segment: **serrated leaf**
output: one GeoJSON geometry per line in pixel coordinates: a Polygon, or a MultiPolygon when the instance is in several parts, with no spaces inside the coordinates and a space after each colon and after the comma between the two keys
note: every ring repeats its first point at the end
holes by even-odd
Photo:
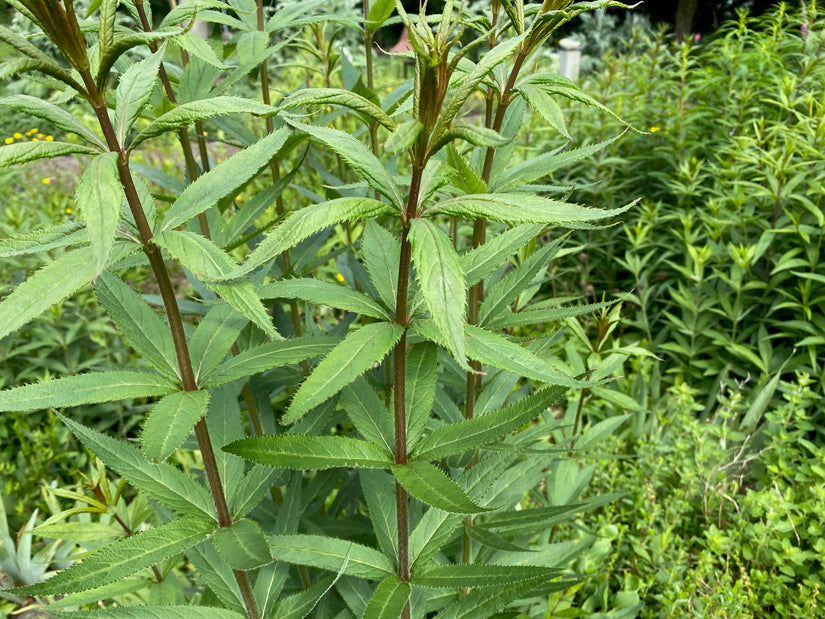
{"type": "Polygon", "coordinates": [[[475,194],[476,193],[485,193],[487,190],[487,185],[484,181],[466,161],[454,145],[449,145],[446,152],[447,158],[447,162],[457,173],[453,180],[454,185],[460,189],[463,193],[475,194]]]}
{"type": "Polygon", "coordinates": [[[0,391],[0,411],[26,411],[50,408],[58,408],[135,398],[153,397],[167,394],[177,390],[176,385],[167,379],[154,373],[122,370],[100,372],[93,372],[30,384],[0,391]]]}
{"type": "Polygon", "coordinates": [[[61,619],[244,619],[245,615],[227,609],[199,606],[146,605],[148,606],[122,606],[92,611],[76,611],[54,610],[50,608],[49,612],[61,619]]]}
{"type": "Polygon", "coordinates": [[[116,105],[114,119],[114,127],[119,144],[125,144],[130,129],[149,100],[158,77],[158,71],[165,51],[163,47],[144,60],[131,65],[121,76],[116,91],[116,105]]]}
{"type": "Polygon", "coordinates": [[[374,31],[382,25],[392,14],[395,8],[395,0],[376,0],[369,9],[366,20],[366,27],[368,31],[374,31]]]}
{"type": "Polygon", "coordinates": [[[509,406],[486,415],[443,426],[434,431],[419,442],[412,451],[412,457],[424,460],[433,460],[479,448],[491,443],[512,432],[541,415],[548,407],[559,401],[567,389],[562,387],[552,386],[541,390],[509,406]]]}
{"type": "Polygon", "coordinates": [[[310,278],[293,279],[281,280],[262,286],[260,292],[262,298],[298,299],[321,305],[325,305],[347,311],[384,320],[391,319],[386,310],[378,303],[364,294],[341,285],[310,278]]]}
{"type": "Polygon", "coordinates": [[[159,30],[189,21],[196,17],[202,12],[209,9],[232,9],[228,4],[218,0],[191,0],[176,5],[163,19],[158,27],[159,30]]]}
{"type": "Polygon", "coordinates": [[[338,467],[347,467],[383,468],[391,465],[392,459],[387,451],[368,441],[340,436],[316,436],[295,434],[294,435],[260,436],[241,439],[224,446],[223,450],[260,464],[278,468],[319,470],[338,467]]]}
{"type": "Polygon", "coordinates": [[[430,417],[434,402],[437,382],[437,347],[429,342],[413,345],[407,354],[405,384],[405,397],[407,412],[407,445],[415,445],[430,417]]]}
{"type": "Polygon", "coordinates": [[[85,170],[78,184],[76,194],[76,203],[86,227],[89,239],[95,255],[95,278],[104,270],[112,250],[117,230],[123,194],[118,171],[118,153],[111,152],[99,155],[91,160],[85,170]]]}
{"type": "Polygon", "coordinates": [[[75,244],[82,244],[88,239],[85,230],[80,223],[71,222],[37,228],[32,231],[0,239],[0,259],[27,255],[75,244]]]}
{"type": "Polygon", "coordinates": [[[189,348],[195,379],[200,386],[203,379],[219,366],[231,349],[244,327],[248,324],[248,320],[227,303],[218,303],[211,308],[201,320],[189,342],[189,348]]]}
{"type": "Polygon", "coordinates": [[[377,105],[366,98],[349,90],[330,88],[306,88],[297,91],[283,99],[278,106],[279,110],[289,109],[305,105],[319,105],[323,106],[338,105],[346,107],[360,114],[370,121],[378,122],[390,131],[395,129],[396,123],[377,105]]]}
{"type": "Polygon", "coordinates": [[[112,541],[125,535],[123,530],[104,523],[92,522],[61,522],[53,524],[47,524],[38,526],[33,529],[28,529],[24,532],[39,536],[59,540],[68,540],[76,542],[93,542],[112,541]]]}
{"type": "Polygon", "coordinates": [[[450,352],[462,367],[469,369],[466,359],[464,331],[466,300],[466,286],[459,258],[452,243],[445,233],[434,223],[417,217],[411,221],[409,237],[412,247],[412,260],[425,302],[433,320],[450,352]]]}
{"type": "Polygon", "coordinates": [[[523,224],[503,232],[488,240],[485,244],[466,252],[460,256],[462,267],[466,275],[466,281],[468,286],[474,285],[494,272],[497,268],[531,240],[540,234],[543,226],[535,224],[523,224]]]}
{"type": "Polygon", "coordinates": [[[365,501],[367,505],[368,513],[380,549],[388,556],[397,556],[397,507],[395,499],[395,479],[384,470],[368,469],[361,468],[358,472],[359,479],[365,501]]]}
{"type": "Polygon", "coordinates": [[[96,81],[99,90],[104,91],[106,87],[113,65],[122,54],[134,47],[146,45],[167,39],[176,35],[177,33],[173,31],[161,32],[131,32],[125,35],[117,37],[112,45],[107,48],[102,55],[98,69],[96,81]]]}
{"type": "Polygon", "coordinates": [[[385,203],[368,198],[339,198],[302,209],[289,215],[284,222],[267,235],[239,268],[228,275],[229,278],[243,277],[252,271],[265,264],[310,236],[333,225],[356,219],[366,219],[394,212],[392,208],[385,203]]]}
{"type": "Polygon", "coordinates": [[[301,385],[295,394],[282,420],[285,425],[298,420],[312,408],[325,401],[367,371],[377,362],[381,361],[399,340],[404,331],[404,327],[395,323],[384,322],[366,325],[351,333],[324,358],[301,385]]]}
{"type": "Polygon", "coordinates": [[[494,130],[483,127],[479,127],[468,125],[458,125],[447,130],[441,135],[437,141],[433,143],[429,150],[431,155],[437,152],[445,145],[456,139],[463,140],[475,146],[490,148],[496,148],[507,145],[513,139],[503,136],[494,130]]]}
{"type": "Polygon", "coordinates": [[[361,245],[363,260],[371,281],[380,298],[387,307],[395,308],[398,283],[398,277],[400,254],[400,244],[397,238],[371,218],[366,223],[361,245]]]}
{"type": "Polygon", "coordinates": [[[88,556],[81,562],[53,576],[46,582],[20,588],[15,590],[25,595],[49,595],[73,593],[101,586],[127,577],[186,550],[207,537],[215,528],[214,521],[188,517],[150,529],[114,543],[99,550],[88,556]]]}
{"type": "Polygon", "coordinates": [[[204,375],[202,382],[208,389],[278,367],[302,362],[307,359],[327,353],[340,341],[336,338],[329,336],[310,336],[286,341],[273,342],[246,350],[224,362],[214,372],[204,375]]]}
{"type": "Polygon", "coordinates": [[[483,219],[515,224],[571,225],[610,218],[625,212],[636,204],[638,200],[621,207],[609,210],[583,207],[579,205],[522,193],[499,193],[497,194],[470,194],[446,200],[435,205],[430,212],[456,216],[468,219],[483,219]]]}
{"type": "Polygon", "coordinates": [[[395,568],[393,560],[377,550],[360,544],[340,539],[318,535],[275,535],[269,537],[270,549],[275,559],[299,565],[306,565],[337,572],[348,555],[348,565],[344,572],[349,575],[373,580],[382,579],[394,574],[395,568]]]}
{"type": "Polygon", "coordinates": [[[409,583],[401,581],[396,575],[392,575],[381,582],[377,587],[363,615],[363,619],[397,619],[401,614],[410,596],[411,588],[409,583]]]}
{"type": "Polygon", "coordinates": [[[92,155],[99,154],[101,150],[78,144],[73,144],[54,141],[41,141],[33,142],[18,142],[0,147],[0,169],[9,167],[27,162],[73,154],[88,154],[92,155]]]}
{"type": "Polygon", "coordinates": [[[475,521],[474,526],[493,529],[501,533],[515,533],[526,531],[533,533],[539,530],[545,530],[559,523],[569,520],[571,516],[582,511],[586,508],[586,503],[579,503],[541,508],[533,508],[515,511],[497,512],[483,515],[475,521]]]}
{"type": "Polygon", "coordinates": [[[272,557],[269,551],[266,538],[259,524],[251,520],[242,519],[235,522],[229,527],[221,527],[215,533],[213,539],[216,549],[229,566],[237,570],[247,570],[256,569],[273,561],[272,557]]]}
{"type": "Polygon", "coordinates": [[[560,105],[545,91],[531,84],[525,84],[519,87],[519,90],[533,110],[539,113],[544,120],[558,132],[569,140],[572,139],[567,130],[563,112],[560,105]]]}
{"type": "Polygon", "coordinates": [[[456,537],[466,517],[461,514],[450,513],[434,508],[430,508],[424,514],[410,534],[410,558],[412,570],[418,565],[428,564],[433,557],[440,552],[445,545],[456,537]]]}
{"type": "Polygon", "coordinates": [[[174,229],[200,214],[244,184],[262,169],[282,146],[289,134],[288,129],[282,128],[267,136],[221,163],[189,185],[170,207],[161,226],[162,231],[174,229]]]}
{"type": "Polygon", "coordinates": [[[600,421],[589,428],[579,436],[576,445],[576,450],[584,450],[592,447],[597,444],[606,437],[614,433],[626,421],[630,418],[631,414],[625,414],[611,417],[600,421]]]}
{"type": "Polygon", "coordinates": [[[392,471],[398,483],[408,491],[414,497],[427,504],[447,512],[466,514],[477,514],[488,510],[479,505],[469,498],[464,490],[437,467],[425,461],[418,460],[392,466],[392,471]]]}
{"type": "Polygon", "coordinates": [[[615,300],[604,302],[574,306],[538,308],[534,309],[530,307],[515,313],[508,310],[487,321],[485,326],[492,329],[499,329],[517,326],[560,321],[567,318],[587,314],[591,314],[599,310],[614,304],[615,300]]]}
{"type": "Polygon", "coordinates": [[[244,604],[240,590],[234,576],[233,572],[220,556],[211,541],[207,540],[198,544],[187,551],[187,557],[191,562],[198,574],[200,579],[219,600],[224,607],[241,613],[246,617],[244,604]]]}
{"type": "Polygon", "coordinates": [[[363,143],[344,131],[300,123],[290,120],[290,124],[307,133],[337,153],[346,163],[363,176],[369,186],[383,195],[399,210],[404,209],[404,201],[400,190],[393,178],[381,162],[363,143]]]}
{"type": "Polygon", "coordinates": [[[167,463],[149,463],[139,450],[128,443],[111,438],[63,416],[59,416],[62,422],[67,425],[74,435],[108,467],[120,475],[136,488],[157,501],[182,514],[193,514],[215,518],[213,502],[208,491],[193,478],[167,463]]]}
{"type": "Polygon", "coordinates": [[[357,431],[366,439],[384,448],[391,454],[394,449],[394,431],[392,415],[370,384],[363,378],[358,378],[342,390],[339,404],[348,414],[357,431]]]}
{"type": "Polygon", "coordinates": [[[417,119],[412,119],[397,126],[384,144],[384,152],[390,154],[395,154],[409,149],[414,143],[425,126],[417,119]]]}
{"type": "Polygon", "coordinates": [[[532,566],[513,566],[482,564],[468,564],[466,565],[435,565],[416,570],[412,575],[411,583],[417,586],[429,588],[476,588],[497,587],[512,584],[517,584],[527,580],[550,579],[561,575],[562,569],[532,566]]]}
{"type": "Polygon", "coordinates": [[[502,537],[492,532],[481,527],[471,526],[465,526],[465,532],[468,537],[490,548],[510,552],[533,552],[528,548],[519,546],[508,541],[502,537]]]}
{"type": "MultiPolygon", "coordinates": [[[[520,583],[480,589],[476,589],[445,606],[434,619],[475,619],[500,616],[497,613],[518,600],[534,597],[547,597],[555,592],[569,589],[575,585],[577,581],[563,580],[557,580],[549,582],[543,578],[529,579],[520,583]]],[[[557,612],[556,617],[562,618],[562,614],[557,612]]]]}
{"type": "Polygon", "coordinates": [[[47,121],[56,128],[78,136],[86,142],[94,145],[100,149],[106,149],[105,143],[92,131],[69,112],[45,100],[21,94],[0,98],[0,106],[11,108],[27,115],[36,117],[47,121]]]}
{"type": "Polygon", "coordinates": [[[33,63],[29,63],[30,70],[35,69],[57,79],[78,91],[82,91],[82,86],[72,77],[70,73],[50,58],[25,38],[17,34],[5,26],[0,26],[0,41],[16,49],[30,59],[33,63]]]}
{"type": "Polygon", "coordinates": [[[175,349],[168,327],[143,299],[119,278],[105,271],[98,279],[94,289],[101,304],[120,331],[124,340],[159,371],[170,378],[179,378],[179,371],[175,349]]]}
{"type": "Polygon", "coordinates": [[[590,382],[577,380],[562,373],[527,349],[501,336],[475,326],[467,325],[466,329],[467,337],[467,353],[469,357],[487,365],[535,380],[555,385],[580,388],[591,386],[590,382]]]}
{"type": "Polygon", "coordinates": [[[143,428],[142,437],[142,448],[147,458],[163,461],[184,442],[191,432],[194,426],[206,413],[210,395],[209,391],[180,391],[166,396],[154,405],[149,413],[143,428]]]}

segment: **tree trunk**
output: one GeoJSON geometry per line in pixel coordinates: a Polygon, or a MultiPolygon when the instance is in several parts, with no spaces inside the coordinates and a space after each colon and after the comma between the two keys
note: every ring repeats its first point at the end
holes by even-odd
{"type": "Polygon", "coordinates": [[[675,26],[675,33],[677,41],[683,41],[689,36],[692,30],[693,19],[697,8],[697,0],[679,0],[676,13],[675,26]]]}

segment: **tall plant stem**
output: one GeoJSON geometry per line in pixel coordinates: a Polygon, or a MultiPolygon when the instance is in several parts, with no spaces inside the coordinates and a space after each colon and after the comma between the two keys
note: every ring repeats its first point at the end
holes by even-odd
{"type": "MultiPolygon", "coordinates": [[[[118,154],[117,166],[120,179],[144,249],[159,288],[166,312],[178,362],[183,389],[188,392],[198,390],[179,308],[173,287],[159,247],[153,240],[153,234],[142,207],[128,164],[128,154],[118,141],[107,110],[104,93],[99,93],[90,72],[87,68],[81,74],[91,103],[110,151],[118,154]]],[[[211,440],[205,419],[201,418],[195,426],[195,433],[202,456],[205,471],[215,507],[219,525],[223,527],[231,526],[233,522],[227,503],[211,440]]],[[[250,582],[245,572],[238,570],[232,570],[240,590],[249,619],[260,619],[259,613],[250,582]]]]}
{"type": "MultiPolygon", "coordinates": [[[[417,160],[413,165],[408,201],[403,221],[395,318],[395,322],[406,328],[409,322],[408,309],[408,294],[411,260],[411,245],[408,238],[411,221],[416,215],[424,164],[417,160]]],[[[393,350],[393,369],[394,399],[393,403],[395,434],[395,445],[394,464],[406,464],[408,457],[407,453],[405,380],[406,376],[406,330],[393,350]]],[[[396,501],[398,538],[397,575],[404,582],[409,582],[409,520],[408,507],[409,499],[407,491],[396,481],[396,501]]],[[[410,619],[410,609],[408,601],[401,615],[402,619],[410,619]]]]}
{"type": "MultiPolygon", "coordinates": [[[[370,6],[369,0],[363,0],[364,24],[364,36],[365,50],[366,66],[367,88],[372,92],[374,88],[373,51],[373,31],[367,22],[370,6]]],[[[370,142],[372,153],[378,155],[377,129],[377,123],[373,122],[369,125],[370,142]]]]}

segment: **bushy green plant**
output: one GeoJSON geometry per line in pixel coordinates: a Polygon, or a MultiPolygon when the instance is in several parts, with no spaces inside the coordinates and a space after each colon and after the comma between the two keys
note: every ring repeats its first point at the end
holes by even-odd
{"type": "Polygon", "coordinates": [[[512,160],[528,105],[561,133],[567,133],[556,96],[600,105],[574,84],[551,73],[521,73],[555,29],[585,11],[619,2],[494,2],[485,19],[467,22],[449,0],[432,26],[388,0],[364,4],[365,75],[342,63],[345,88],[336,88],[329,70],[323,88],[301,88],[272,103],[267,62],[295,26],[318,27],[334,19],[314,0],[286,7],[266,18],[262,2],[203,0],[181,3],[154,28],[148,3],[102,0],[93,22],[77,18],[72,1],[10,0],[60,51],[61,59],[50,57],[11,29],[0,27],[0,38],[20,53],[3,66],[4,75],[32,72],[52,88],[56,100],[77,100],[95,115],[90,125],[49,101],[20,95],[0,99],[0,106],[49,120],[67,139],[12,143],[0,148],[0,168],[70,154],[86,157],[76,192],[78,220],[6,238],[0,244],[7,256],[66,249],[20,284],[0,305],[0,337],[9,337],[52,306],[92,285],[102,308],[137,358],[112,358],[106,368],[0,390],[0,408],[4,413],[56,408],[64,425],[122,481],[113,494],[101,468],[85,493],[56,489],[58,495],[117,521],[125,536],[101,547],[78,540],[83,560],[43,582],[13,590],[15,596],[64,596],[49,611],[66,618],[89,615],[74,609],[118,601],[92,615],[102,617],[425,617],[491,617],[529,597],[568,589],[576,579],[565,567],[572,543],[552,540],[555,526],[606,499],[578,499],[594,468],[580,469],[573,450],[596,444],[621,418],[578,435],[547,411],[570,388],[597,389],[606,379],[570,376],[551,359],[556,335],[533,336],[527,344],[507,334],[513,328],[589,313],[591,306],[559,306],[560,298],[533,304],[534,284],[564,241],[534,242],[547,228],[594,226],[630,208],[592,209],[540,195],[531,184],[552,169],[590,155],[594,148],[549,153],[520,164],[512,160]],[[410,33],[416,79],[388,93],[372,81],[370,37],[396,8],[410,33]],[[72,416],[69,407],[133,401],[151,401],[151,410],[128,412],[142,426],[136,444],[114,438],[72,416]],[[175,175],[130,163],[133,153],[166,135],[176,137],[185,171],[175,175]],[[197,17],[236,29],[232,44],[201,40],[182,25],[197,17]],[[556,491],[523,510],[524,496],[548,471],[556,491]],[[210,150],[210,133],[232,145],[237,153],[218,163],[210,150]],[[251,74],[261,88],[261,101],[232,94],[251,74]],[[139,495],[131,520],[121,502],[124,483],[139,495]],[[487,103],[483,123],[464,113],[477,95],[487,103]],[[464,28],[473,34],[472,44],[457,46],[464,28]],[[225,118],[256,114],[259,122],[225,118]],[[466,54],[484,48],[476,63],[466,54]]]}

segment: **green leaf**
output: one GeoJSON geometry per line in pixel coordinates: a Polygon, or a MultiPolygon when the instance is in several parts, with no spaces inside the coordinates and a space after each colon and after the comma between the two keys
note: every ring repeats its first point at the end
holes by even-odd
{"type": "Polygon", "coordinates": [[[156,374],[145,372],[118,370],[95,372],[44,381],[0,391],[0,411],[25,411],[49,408],[68,407],[133,398],[140,398],[164,395],[177,390],[176,385],[165,378],[156,374]]]}
{"type": "Polygon", "coordinates": [[[569,520],[571,516],[586,509],[586,503],[571,504],[513,511],[496,512],[481,516],[475,521],[474,526],[493,529],[501,533],[509,533],[516,534],[527,533],[532,534],[540,530],[545,530],[559,523],[569,520]]]}
{"type": "Polygon", "coordinates": [[[545,91],[533,85],[525,84],[519,87],[519,90],[533,110],[539,113],[545,121],[568,140],[572,139],[567,130],[563,112],[560,105],[545,91]]]}
{"type": "Polygon", "coordinates": [[[76,611],[54,610],[50,608],[49,612],[61,619],[244,619],[245,615],[225,609],[202,606],[193,606],[189,605],[183,606],[158,605],[156,606],[122,606],[92,611],[76,611]]]}
{"type": "Polygon", "coordinates": [[[578,205],[522,193],[499,193],[497,194],[470,194],[446,200],[435,205],[430,212],[456,216],[468,219],[483,219],[515,224],[572,225],[610,218],[625,212],[637,203],[637,200],[619,208],[609,210],[583,207],[578,205]]]}
{"type": "Polygon", "coordinates": [[[418,460],[392,466],[392,471],[399,484],[403,487],[413,496],[423,502],[444,511],[453,513],[470,514],[480,513],[488,510],[482,507],[469,498],[464,490],[437,467],[425,461],[418,460]]]}
{"type": "Polygon", "coordinates": [[[194,0],[178,4],[166,15],[158,26],[158,30],[177,25],[183,22],[188,22],[199,16],[200,13],[208,9],[215,9],[219,10],[232,8],[224,2],[217,0],[194,0]]]}
{"type": "Polygon", "coordinates": [[[407,354],[405,384],[405,397],[407,413],[407,445],[415,445],[429,419],[434,404],[437,381],[437,347],[429,341],[413,346],[407,354]]]}
{"type": "Polygon", "coordinates": [[[431,588],[476,588],[497,587],[507,585],[514,585],[528,580],[549,579],[561,576],[562,570],[554,568],[531,566],[517,566],[482,564],[470,565],[434,565],[414,571],[411,580],[411,584],[422,587],[431,588]]]}
{"type": "Polygon", "coordinates": [[[340,436],[316,436],[295,434],[286,435],[249,437],[235,441],[223,447],[224,451],[237,455],[251,461],[273,467],[299,470],[304,469],[320,470],[337,467],[346,467],[384,468],[391,464],[392,458],[387,451],[368,441],[340,436]]]}
{"type": "Polygon", "coordinates": [[[425,126],[418,119],[412,119],[401,124],[393,131],[385,143],[384,148],[385,153],[390,154],[394,154],[405,151],[412,146],[425,126]]]}
{"type": "Polygon", "coordinates": [[[378,158],[361,142],[349,134],[339,130],[300,123],[289,119],[290,124],[307,133],[334,151],[350,166],[363,176],[369,186],[383,195],[399,210],[403,210],[405,206],[401,191],[390,174],[378,158]]]}
{"type": "Polygon", "coordinates": [[[225,96],[194,101],[180,104],[170,111],[163,114],[157,118],[138,134],[130,144],[129,148],[133,149],[147,139],[170,131],[174,131],[191,124],[197,120],[201,120],[229,114],[248,113],[263,116],[270,116],[276,113],[276,108],[246,98],[225,96]]]}
{"type": "Polygon", "coordinates": [[[631,416],[630,414],[627,414],[610,417],[603,420],[590,427],[578,437],[576,444],[576,450],[585,450],[597,445],[600,441],[616,432],[631,416]]]}
{"type": "Polygon", "coordinates": [[[53,524],[47,524],[38,526],[33,529],[27,529],[26,532],[39,536],[59,540],[68,540],[76,542],[95,542],[112,541],[125,535],[122,529],[115,529],[112,525],[95,522],[60,522],[53,524]]]}
{"type": "Polygon", "coordinates": [[[235,521],[230,527],[220,527],[216,532],[213,539],[216,548],[221,556],[232,569],[241,570],[252,570],[272,562],[272,557],[269,551],[266,538],[259,524],[251,520],[243,519],[235,521]]]}
{"type": "Polygon", "coordinates": [[[305,590],[299,592],[281,599],[274,608],[272,615],[273,619],[302,619],[308,616],[319,602],[333,586],[338,578],[331,575],[321,577],[305,590]]]}
{"type": "Polygon", "coordinates": [[[348,287],[311,278],[299,278],[277,281],[261,287],[260,292],[262,298],[269,298],[298,299],[321,305],[325,305],[347,311],[383,320],[389,320],[390,316],[382,306],[364,294],[353,290],[348,287]]]}
{"type": "Polygon", "coordinates": [[[218,165],[190,184],[170,207],[161,226],[162,231],[172,230],[200,214],[243,185],[263,168],[281,147],[289,134],[288,129],[282,128],[267,136],[218,165]]]}
{"type": "Polygon", "coordinates": [[[191,432],[194,426],[206,413],[210,395],[209,391],[180,391],[166,396],[153,406],[143,427],[142,440],[143,451],[147,458],[163,461],[184,442],[191,432]]]}
{"type": "MultiPolygon", "coordinates": [[[[434,619],[477,619],[483,617],[497,617],[498,612],[519,600],[536,597],[546,598],[557,591],[569,590],[578,582],[567,580],[548,581],[541,578],[529,579],[515,585],[511,584],[474,590],[443,607],[441,611],[434,619]]],[[[563,613],[557,613],[556,617],[563,617],[563,613]]]]}
{"type": "Polygon", "coordinates": [[[224,607],[241,613],[246,617],[245,609],[241,593],[232,571],[216,550],[210,539],[199,544],[187,551],[187,556],[203,583],[219,600],[224,607]]]}
{"type": "Polygon", "coordinates": [[[158,71],[165,51],[163,47],[144,60],[131,65],[121,76],[116,91],[116,105],[114,119],[114,127],[119,144],[125,144],[129,131],[150,99],[153,90],[158,77],[158,71]]]}
{"type": "Polygon", "coordinates": [[[434,223],[417,217],[411,221],[409,237],[412,247],[412,260],[425,302],[433,320],[449,350],[453,356],[464,369],[469,369],[466,359],[464,331],[466,300],[466,286],[459,258],[452,243],[445,233],[434,223]]]}
{"type": "Polygon", "coordinates": [[[310,236],[333,225],[356,219],[367,219],[381,215],[393,213],[394,209],[385,203],[368,198],[347,197],[329,201],[307,207],[291,214],[260,243],[239,268],[228,275],[229,278],[243,277],[257,268],[265,264],[310,236]]]}
{"type": "Polygon", "coordinates": [[[157,42],[174,36],[178,33],[174,31],[168,32],[131,32],[125,35],[117,37],[114,41],[113,45],[109,46],[102,55],[98,69],[96,81],[99,90],[105,91],[108,79],[112,72],[112,68],[119,57],[133,47],[142,46],[157,42]]]}
{"type": "Polygon", "coordinates": [[[123,193],[118,170],[118,153],[111,152],[98,155],[89,162],[78,184],[76,194],[76,202],[85,225],[95,256],[95,279],[105,268],[112,251],[119,221],[123,193]]]}
{"type": "Polygon", "coordinates": [[[482,193],[486,193],[487,189],[487,185],[484,181],[468,163],[455,146],[450,144],[447,149],[447,162],[457,173],[453,180],[453,184],[466,194],[482,193]]]}
{"type": "Polygon", "coordinates": [[[187,517],[148,530],[116,542],[97,551],[88,556],[81,562],[53,576],[46,582],[20,588],[15,590],[25,595],[50,595],[74,593],[105,585],[127,577],[184,551],[206,538],[215,529],[215,522],[199,518],[187,517]]]}
{"type": "Polygon", "coordinates": [[[556,322],[571,317],[594,313],[599,310],[614,304],[614,301],[603,302],[576,306],[537,308],[529,307],[521,311],[514,313],[508,310],[487,321],[485,326],[492,329],[500,329],[523,325],[532,325],[540,323],[556,322]]]}
{"type": "Polygon", "coordinates": [[[431,155],[439,151],[442,147],[456,139],[463,140],[475,146],[490,148],[497,148],[505,145],[511,142],[513,138],[508,138],[493,130],[487,128],[468,125],[458,125],[447,130],[439,137],[438,141],[434,142],[429,151],[431,155]]]}
{"type": "Polygon", "coordinates": [[[357,431],[366,439],[384,448],[391,454],[394,450],[394,431],[392,415],[370,384],[363,378],[358,378],[342,390],[339,402],[349,416],[357,431]]]}
{"type": "Polygon", "coordinates": [[[13,95],[0,99],[0,106],[12,108],[24,114],[45,120],[56,128],[78,136],[86,142],[95,146],[99,149],[106,149],[105,142],[69,112],[45,100],[25,95],[13,95]]]}
{"type": "Polygon", "coordinates": [[[201,385],[204,378],[214,371],[221,363],[229,352],[244,327],[249,321],[227,303],[223,302],[213,306],[201,320],[189,342],[189,350],[196,382],[201,385]]]}
{"type": "Polygon", "coordinates": [[[32,44],[25,38],[17,34],[5,26],[0,26],[0,41],[14,48],[32,60],[27,70],[37,70],[43,73],[61,81],[77,91],[83,90],[81,84],[74,80],[70,73],[54,61],[32,44]]]}
{"type": "Polygon", "coordinates": [[[372,529],[376,536],[379,547],[387,556],[397,557],[397,507],[395,497],[395,479],[384,470],[362,468],[358,470],[358,475],[372,529]]]}
{"type": "Polygon", "coordinates": [[[461,264],[466,276],[467,286],[473,285],[490,275],[516,252],[541,233],[543,226],[534,224],[523,224],[515,227],[495,236],[484,244],[465,253],[460,256],[461,264]]]}
{"type": "Polygon", "coordinates": [[[579,388],[591,386],[590,382],[577,380],[562,373],[530,351],[515,343],[508,340],[502,336],[468,324],[466,328],[467,338],[467,353],[470,358],[479,361],[484,364],[535,380],[551,384],[579,388]]]}
{"type": "Polygon", "coordinates": [[[86,230],[78,223],[72,222],[36,228],[32,231],[0,239],[0,259],[27,255],[75,244],[85,243],[87,239],[86,230]]]}
{"type": "Polygon", "coordinates": [[[194,514],[215,519],[214,506],[208,490],[194,479],[168,463],[151,463],[145,460],[141,452],[129,443],[111,438],[65,417],[59,415],[62,422],[67,425],[74,435],[108,467],[120,475],[136,488],[161,503],[182,514],[194,514]]]}
{"type": "Polygon", "coordinates": [[[201,379],[205,387],[212,388],[233,381],[247,378],[252,375],[278,367],[302,362],[307,359],[327,353],[339,342],[338,338],[318,336],[309,336],[285,341],[272,342],[246,350],[224,362],[214,372],[205,374],[201,379]]]}
{"type": "Polygon", "coordinates": [[[372,580],[383,579],[395,573],[395,566],[393,560],[377,550],[360,544],[326,536],[296,534],[298,535],[274,535],[269,537],[271,553],[275,559],[293,564],[304,565],[338,572],[345,559],[349,556],[347,568],[343,572],[349,575],[372,580]]]}
{"type": "Polygon", "coordinates": [[[100,150],[79,144],[73,144],[54,141],[38,141],[36,142],[18,142],[0,147],[0,169],[27,162],[73,154],[99,154],[100,150]]]}
{"type": "Polygon", "coordinates": [[[450,513],[434,508],[430,508],[424,514],[410,534],[410,558],[412,570],[419,565],[428,564],[434,556],[438,554],[451,540],[455,539],[466,517],[461,514],[450,513]]]}
{"type": "Polygon", "coordinates": [[[95,285],[96,294],[101,304],[120,331],[124,340],[159,371],[169,378],[179,379],[179,371],[175,349],[168,327],[143,299],[118,277],[105,271],[98,279],[95,285]]]}
{"type": "Polygon", "coordinates": [[[479,448],[491,443],[538,417],[550,406],[559,401],[567,389],[556,386],[552,386],[541,390],[511,405],[486,415],[443,426],[434,431],[419,442],[413,450],[411,456],[423,460],[433,460],[479,448]]]}
{"type": "Polygon", "coordinates": [[[527,547],[519,546],[508,541],[504,538],[482,527],[470,526],[465,526],[464,530],[467,536],[473,540],[478,542],[492,549],[501,550],[508,552],[535,552],[527,547]]]}
{"type": "Polygon", "coordinates": [[[363,260],[371,281],[379,296],[386,306],[391,308],[395,307],[398,284],[398,276],[400,256],[400,243],[396,237],[372,219],[367,219],[361,243],[361,251],[363,255],[363,260]]]}
{"type": "Polygon", "coordinates": [[[371,6],[367,15],[366,27],[368,31],[373,32],[381,26],[393,13],[395,6],[395,0],[376,0],[371,6]]]}
{"type": "Polygon", "coordinates": [[[404,331],[404,327],[395,323],[384,323],[367,324],[351,333],[326,356],[300,386],[282,420],[285,425],[298,420],[311,409],[334,395],[369,369],[377,362],[381,361],[399,340],[404,331]]]}
{"type": "Polygon", "coordinates": [[[360,95],[348,90],[331,88],[306,88],[297,91],[283,99],[278,106],[278,111],[306,105],[338,105],[346,107],[360,114],[369,122],[376,121],[391,131],[395,130],[396,124],[379,106],[360,95]]]}
{"type": "Polygon", "coordinates": [[[384,579],[377,587],[363,615],[363,619],[397,619],[401,614],[410,596],[411,588],[409,583],[401,581],[395,574],[384,579]]]}

